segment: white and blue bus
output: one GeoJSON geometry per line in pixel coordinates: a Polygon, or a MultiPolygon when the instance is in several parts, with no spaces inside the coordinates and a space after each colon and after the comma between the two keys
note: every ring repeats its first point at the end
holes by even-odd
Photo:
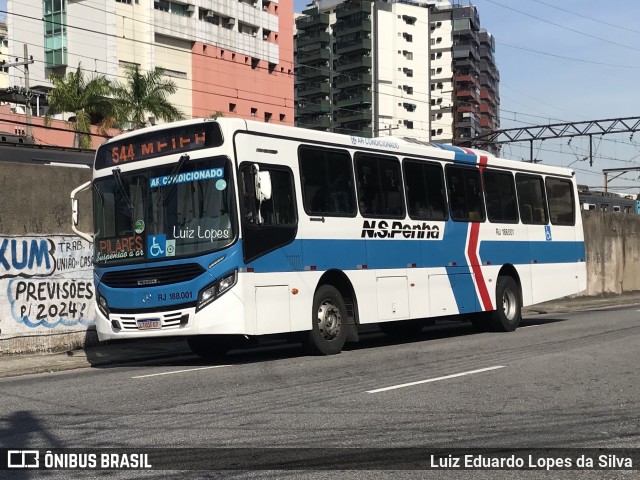
{"type": "Polygon", "coordinates": [[[484,152],[393,137],[372,139],[227,118],[176,122],[123,134],[104,143],[97,151],[92,181],[73,191],[74,231],[93,242],[97,310],[96,329],[101,340],[185,335],[194,352],[206,358],[222,355],[239,339],[272,334],[291,334],[319,354],[339,353],[346,341],[357,340],[359,325],[376,323],[388,334],[417,332],[434,319],[457,316],[476,325],[502,331],[515,331],[521,319],[521,307],[581,292],[586,288],[585,248],[575,175],[568,169],[504,160],[484,152]],[[85,188],[93,188],[93,235],[77,231],[78,204],[75,194],[85,188]]]}

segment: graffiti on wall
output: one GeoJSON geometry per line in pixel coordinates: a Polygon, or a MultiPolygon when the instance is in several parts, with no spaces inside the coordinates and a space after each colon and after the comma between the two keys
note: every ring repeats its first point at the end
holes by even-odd
{"type": "Polygon", "coordinates": [[[82,331],[96,322],[93,304],[95,295],[92,274],[92,245],[87,241],[71,236],[33,236],[29,237],[0,237],[0,338],[12,337],[20,335],[82,331]]]}

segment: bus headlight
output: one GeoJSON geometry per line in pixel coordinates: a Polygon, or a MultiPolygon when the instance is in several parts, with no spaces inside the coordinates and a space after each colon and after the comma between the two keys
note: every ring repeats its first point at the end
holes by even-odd
{"type": "Polygon", "coordinates": [[[237,270],[236,270],[209,285],[200,291],[197,304],[196,311],[198,311],[212,302],[234,286],[237,282],[237,270]]]}
{"type": "Polygon", "coordinates": [[[98,293],[97,294],[97,304],[99,309],[105,317],[109,318],[109,310],[108,305],[106,300],[103,296],[98,293]]]}

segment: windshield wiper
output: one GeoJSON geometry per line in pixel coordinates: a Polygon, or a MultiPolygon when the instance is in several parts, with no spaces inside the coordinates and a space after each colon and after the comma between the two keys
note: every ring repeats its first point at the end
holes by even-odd
{"type": "Polygon", "coordinates": [[[134,208],[134,207],[125,188],[121,178],[121,173],[120,168],[113,168],[112,172],[115,182],[127,206],[132,213],[134,208]]]}
{"type": "Polygon", "coordinates": [[[176,178],[178,174],[182,169],[186,163],[190,158],[189,154],[184,154],[179,158],[178,162],[170,174],[169,177],[170,190],[165,195],[163,203],[166,208],[169,201],[177,189],[177,185],[176,178]]]}

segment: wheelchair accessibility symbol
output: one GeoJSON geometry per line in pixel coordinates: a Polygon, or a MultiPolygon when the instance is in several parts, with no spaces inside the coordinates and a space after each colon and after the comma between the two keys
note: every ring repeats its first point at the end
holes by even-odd
{"type": "Polygon", "coordinates": [[[545,227],[545,233],[546,241],[550,241],[552,240],[552,236],[551,229],[549,225],[548,225],[546,226],[545,227]]]}
{"type": "Polygon", "coordinates": [[[166,234],[161,234],[159,235],[152,235],[148,236],[148,257],[153,258],[163,257],[166,256],[166,234]]]}

